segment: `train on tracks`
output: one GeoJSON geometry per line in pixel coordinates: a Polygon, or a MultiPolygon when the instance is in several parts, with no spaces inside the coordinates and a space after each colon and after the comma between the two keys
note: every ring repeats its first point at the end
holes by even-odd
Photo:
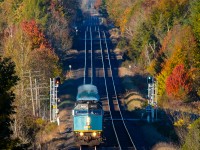
{"type": "Polygon", "coordinates": [[[75,141],[78,145],[85,145],[92,146],[99,145],[102,141],[103,121],[103,111],[101,102],[99,100],[100,98],[98,92],[97,87],[91,84],[86,84],[79,86],[74,109],[72,110],[73,120],[73,129],[75,141]]]}

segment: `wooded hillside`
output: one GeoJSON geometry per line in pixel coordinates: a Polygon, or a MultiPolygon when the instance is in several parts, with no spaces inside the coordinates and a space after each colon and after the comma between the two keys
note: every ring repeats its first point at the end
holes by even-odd
{"type": "Polygon", "coordinates": [[[159,100],[160,104],[164,103],[164,100],[189,102],[194,101],[198,101],[200,98],[200,24],[200,2],[196,0],[126,0],[105,0],[107,9],[109,16],[120,29],[122,36],[121,40],[118,45],[124,49],[128,60],[129,60],[135,65],[139,67],[155,77],[158,82],[159,88],[159,100]]]}
{"type": "MultiPolygon", "coordinates": [[[[66,0],[68,1],[60,0],[0,0],[0,57],[10,58],[15,64],[16,74],[20,79],[14,89],[15,96],[15,100],[11,99],[10,106],[14,106],[14,115],[11,116],[13,121],[11,125],[12,137],[14,139],[18,139],[18,142],[25,145],[31,145],[33,149],[41,142],[35,139],[47,123],[43,120],[39,118],[47,119],[49,115],[48,113],[49,105],[49,79],[61,75],[61,69],[58,54],[67,52],[72,47],[72,21],[75,19],[79,4],[78,0],[66,0]]],[[[3,140],[0,140],[6,149],[16,145],[11,142],[3,143],[3,140]]],[[[8,139],[11,134],[9,134],[0,137],[8,139]]],[[[0,124],[5,121],[0,117],[0,124]]],[[[10,119],[8,120],[7,124],[9,128],[10,119]]]]}
{"type": "MultiPolygon", "coordinates": [[[[173,113],[167,115],[173,118],[172,123],[178,137],[178,142],[176,144],[183,149],[194,149],[196,150],[200,148],[199,141],[199,118],[194,122],[195,118],[187,116],[190,114],[199,116],[200,112],[200,0],[103,0],[102,10],[107,9],[108,14],[108,18],[111,18],[115,25],[121,32],[121,38],[117,46],[119,48],[124,52],[124,64],[135,66],[144,72],[141,76],[153,76],[156,80],[158,84],[158,106],[163,110],[167,109],[173,113]]],[[[175,138],[171,134],[170,138],[175,138]]],[[[168,129],[166,132],[170,132],[168,129]]]]}

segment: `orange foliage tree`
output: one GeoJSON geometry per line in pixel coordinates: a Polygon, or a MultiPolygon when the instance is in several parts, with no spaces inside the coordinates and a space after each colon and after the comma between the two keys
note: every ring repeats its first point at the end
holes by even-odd
{"type": "Polygon", "coordinates": [[[44,33],[42,31],[39,27],[35,20],[30,20],[32,21],[26,21],[21,24],[23,30],[25,34],[29,39],[31,42],[32,49],[31,56],[32,59],[29,60],[29,63],[31,67],[37,70],[42,70],[46,73],[44,74],[49,77],[53,75],[55,76],[60,73],[59,67],[58,66],[58,62],[59,58],[58,57],[55,53],[53,49],[50,45],[48,41],[45,37],[44,33]]]}
{"type": "Polygon", "coordinates": [[[174,98],[178,100],[182,99],[186,98],[185,97],[189,92],[191,88],[190,89],[189,76],[183,64],[180,64],[176,66],[173,70],[171,74],[172,75],[169,75],[166,81],[166,91],[168,95],[169,96],[174,98]]]}
{"type": "Polygon", "coordinates": [[[50,48],[50,45],[46,39],[45,36],[42,31],[39,27],[35,20],[30,20],[32,21],[26,21],[22,22],[22,24],[21,25],[23,30],[28,36],[32,42],[32,48],[50,48]]]}

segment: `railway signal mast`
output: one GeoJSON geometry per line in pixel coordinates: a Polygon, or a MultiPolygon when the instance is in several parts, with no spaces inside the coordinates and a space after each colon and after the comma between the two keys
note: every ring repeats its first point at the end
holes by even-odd
{"type": "Polygon", "coordinates": [[[57,78],[56,78],[51,79],[50,77],[50,122],[56,122],[57,120],[58,109],[57,102],[58,104],[58,99],[57,95],[58,91],[57,89],[60,83],[60,79],[58,76],[57,78]]]}
{"type": "Polygon", "coordinates": [[[157,88],[157,83],[154,79],[154,78],[149,76],[147,79],[148,87],[148,106],[146,107],[146,111],[148,114],[147,119],[148,123],[150,121],[150,117],[153,122],[154,120],[155,116],[157,121],[157,92],[158,86],[157,88]]]}

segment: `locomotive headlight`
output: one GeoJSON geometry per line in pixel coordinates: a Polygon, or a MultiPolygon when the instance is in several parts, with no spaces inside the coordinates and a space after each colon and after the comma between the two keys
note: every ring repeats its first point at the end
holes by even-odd
{"type": "Polygon", "coordinates": [[[89,126],[91,122],[91,121],[90,117],[87,117],[86,122],[87,125],[89,126]]]}
{"type": "Polygon", "coordinates": [[[83,136],[85,134],[82,132],[80,132],[80,136],[83,136]]]}
{"type": "Polygon", "coordinates": [[[93,132],[92,135],[94,137],[96,137],[97,133],[95,132],[93,132]]]}

